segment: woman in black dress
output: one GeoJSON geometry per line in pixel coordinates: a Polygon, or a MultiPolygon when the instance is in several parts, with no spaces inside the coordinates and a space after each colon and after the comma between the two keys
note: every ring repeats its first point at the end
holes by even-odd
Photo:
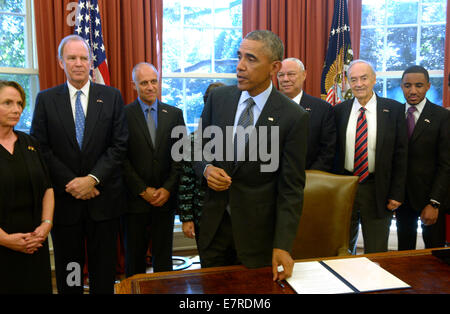
{"type": "Polygon", "coordinates": [[[22,112],[25,106],[25,94],[21,86],[15,82],[7,81],[0,81],[0,294],[39,293],[52,293],[50,261],[47,237],[51,229],[54,207],[54,196],[47,170],[40,154],[37,142],[28,135],[14,130],[14,126],[18,123],[22,112]]]}

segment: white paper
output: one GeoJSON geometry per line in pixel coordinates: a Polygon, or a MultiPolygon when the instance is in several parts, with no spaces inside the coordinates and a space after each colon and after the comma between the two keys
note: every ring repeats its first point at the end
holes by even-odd
{"type": "Polygon", "coordinates": [[[322,261],[325,263],[357,289],[362,292],[393,289],[404,288],[410,288],[410,286],[382,268],[377,264],[364,257],[358,258],[339,259],[329,260],[322,261]]]}
{"type": "Polygon", "coordinates": [[[353,293],[353,290],[350,288],[322,265],[318,262],[298,262],[300,263],[295,263],[292,276],[286,280],[294,290],[299,294],[332,294],[353,293]]]}

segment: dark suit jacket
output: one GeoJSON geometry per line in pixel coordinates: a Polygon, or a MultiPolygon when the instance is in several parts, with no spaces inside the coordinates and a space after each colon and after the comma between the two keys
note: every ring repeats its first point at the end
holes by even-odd
{"type": "Polygon", "coordinates": [[[79,221],[83,210],[87,210],[94,221],[101,221],[119,217],[124,208],[124,188],[122,178],[122,162],[125,157],[128,135],[121,93],[115,88],[97,84],[91,83],[90,87],[83,145],[81,151],[78,145],[75,133],[75,124],[70,103],[68,86],[65,84],[40,92],[37,97],[31,130],[31,134],[40,142],[44,158],[47,163],[55,192],[55,210],[54,219],[56,224],[73,224],[79,221]],[[65,191],[65,185],[76,177],[85,176],[89,174],[96,176],[101,183],[97,185],[100,195],[90,200],[77,200],[65,191]]]}
{"type": "MultiPolygon", "coordinates": [[[[407,155],[407,137],[404,105],[394,100],[383,98],[377,96],[377,130],[376,145],[375,168],[375,182],[376,190],[377,210],[378,217],[383,217],[387,212],[386,204],[388,199],[392,199],[403,203],[404,199],[404,188],[406,181],[407,155]]],[[[340,174],[344,173],[345,156],[346,134],[347,126],[354,99],[336,105],[334,108],[337,132],[337,160],[335,172],[340,174]]]]}
{"type": "Polygon", "coordinates": [[[309,126],[307,152],[306,163],[306,169],[320,170],[329,172],[332,170],[336,147],[336,130],[335,121],[331,105],[322,99],[311,96],[303,92],[300,104],[309,114],[309,126]]]}
{"type": "Polygon", "coordinates": [[[134,213],[142,213],[149,212],[152,206],[145,201],[139,194],[143,192],[146,187],[164,188],[170,192],[171,196],[168,202],[158,209],[162,210],[175,209],[176,192],[178,186],[179,168],[179,164],[174,161],[171,156],[171,152],[172,146],[177,139],[172,139],[171,136],[172,129],[177,126],[185,126],[182,111],[175,107],[159,102],[158,105],[158,118],[156,139],[155,143],[156,147],[153,147],[151,137],[146,122],[145,117],[137,99],[136,101],[126,106],[126,115],[130,134],[129,138],[127,158],[124,164],[125,172],[125,180],[127,188],[128,202],[127,212],[134,213]]]}
{"type": "MultiPolygon", "coordinates": [[[[195,162],[194,166],[198,176],[202,176],[205,165],[209,163],[226,171],[232,177],[232,184],[227,191],[218,192],[208,189],[206,194],[202,212],[199,242],[200,250],[206,249],[211,242],[226,210],[226,206],[230,205],[234,241],[239,260],[248,267],[258,267],[271,265],[273,247],[291,251],[300,218],[303,202],[303,190],[305,182],[305,167],[308,121],[308,115],[300,106],[273,88],[255,127],[266,126],[268,130],[267,148],[279,144],[279,153],[274,157],[279,159],[279,166],[276,172],[261,172],[262,160],[239,162],[235,165],[233,161],[221,160],[195,162]],[[271,142],[271,127],[279,127],[279,136],[275,142],[271,142]]],[[[202,130],[209,126],[218,126],[226,138],[223,149],[225,155],[232,139],[225,136],[227,126],[233,126],[241,91],[235,86],[227,86],[214,89],[209,97],[202,114],[202,130]]],[[[203,142],[209,142],[210,138],[205,138],[203,142]]],[[[257,128],[257,134],[262,133],[257,128]]]]}
{"type": "Polygon", "coordinates": [[[427,100],[422,112],[416,125],[408,146],[408,169],[406,191],[410,206],[417,212],[421,212],[431,199],[438,201],[443,203],[448,195],[448,191],[450,172],[450,111],[447,110],[427,100]]]}

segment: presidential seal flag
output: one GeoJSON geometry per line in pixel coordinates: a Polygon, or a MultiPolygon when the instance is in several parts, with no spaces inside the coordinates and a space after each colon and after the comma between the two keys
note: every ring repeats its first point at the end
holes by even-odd
{"type": "Polygon", "coordinates": [[[353,59],[353,52],[351,47],[350,32],[350,28],[348,15],[347,0],[335,0],[333,18],[328,45],[327,53],[322,75],[321,86],[321,97],[332,105],[338,104],[344,100],[352,98],[352,94],[346,76],[346,70],[349,64],[353,59]]]}
{"type": "Polygon", "coordinates": [[[98,3],[98,0],[79,0],[77,12],[75,29],[74,33],[84,38],[90,47],[93,60],[93,68],[91,72],[91,78],[93,82],[106,85],[110,85],[110,79],[109,72],[103,40],[101,20],[98,3]]]}

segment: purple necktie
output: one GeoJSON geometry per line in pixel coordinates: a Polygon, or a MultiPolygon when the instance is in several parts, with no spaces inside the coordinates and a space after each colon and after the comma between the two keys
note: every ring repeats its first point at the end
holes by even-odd
{"type": "Polygon", "coordinates": [[[410,106],[407,111],[407,122],[408,134],[408,138],[410,139],[414,130],[415,124],[414,114],[413,113],[417,110],[415,106],[410,106]]]}

